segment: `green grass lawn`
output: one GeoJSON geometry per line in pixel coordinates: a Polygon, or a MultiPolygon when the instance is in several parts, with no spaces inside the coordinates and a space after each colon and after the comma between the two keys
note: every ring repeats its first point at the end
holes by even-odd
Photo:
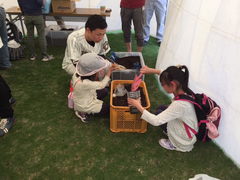
{"type": "MultiPolygon", "coordinates": [[[[13,106],[17,120],[12,130],[6,135],[0,139],[0,180],[31,179],[69,179],[106,180],[125,179],[182,180],[186,180],[192,177],[196,174],[204,173],[225,180],[240,180],[240,171],[234,163],[228,158],[224,154],[213,142],[205,143],[197,142],[193,150],[189,153],[184,153],[166,150],[162,148],[157,144],[160,137],[166,138],[159,127],[148,126],[147,132],[143,134],[133,133],[114,133],[110,131],[109,115],[103,116],[91,116],[91,122],[87,124],[82,123],[75,115],[73,110],[67,107],[67,96],[69,92],[69,85],[70,77],[65,71],[61,69],[62,60],[64,56],[65,47],[48,47],[49,54],[53,54],[56,58],[49,62],[43,62],[39,59],[35,61],[30,61],[27,48],[24,58],[18,61],[13,62],[12,68],[8,70],[0,70],[0,73],[12,89],[12,93],[17,101],[17,105],[13,106]]],[[[169,104],[170,100],[164,94],[160,92],[154,75],[146,75],[145,80],[150,98],[151,106],[151,112],[154,112],[158,104],[169,104]]],[[[151,38],[148,44],[143,50],[143,56],[146,64],[151,67],[155,67],[159,47],[157,45],[155,38],[151,38]]],[[[126,52],[122,33],[108,33],[108,37],[112,52],[126,52]]],[[[133,39],[133,51],[136,51],[136,43],[133,39]]],[[[38,54],[40,54],[37,42],[36,44],[38,54]]],[[[108,97],[105,101],[109,101],[108,97]]]]}

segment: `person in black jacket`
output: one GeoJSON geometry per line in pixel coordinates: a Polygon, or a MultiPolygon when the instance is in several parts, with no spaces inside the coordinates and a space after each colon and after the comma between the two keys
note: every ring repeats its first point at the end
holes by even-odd
{"type": "Polygon", "coordinates": [[[11,91],[9,87],[0,74],[0,115],[1,119],[0,124],[0,137],[3,136],[9,132],[12,128],[13,124],[15,123],[16,119],[14,115],[14,111],[11,106],[17,103],[11,93],[11,91]]]}

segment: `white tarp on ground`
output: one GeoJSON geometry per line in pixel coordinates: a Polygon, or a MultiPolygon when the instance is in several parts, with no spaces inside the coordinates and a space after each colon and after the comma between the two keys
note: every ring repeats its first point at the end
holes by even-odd
{"type": "Polygon", "coordinates": [[[240,164],[240,88],[239,77],[240,79],[240,16],[239,12],[240,6],[240,1],[236,0],[170,0],[168,12],[163,39],[157,61],[156,68],[165,69],[171,65],[185,64],[189,68],[190,74],[190,88],[196,92],[203,92],[214,99],[222,107],[222,116],[219,129],[220,135],[216,141],[234,161],[240,164]]]}

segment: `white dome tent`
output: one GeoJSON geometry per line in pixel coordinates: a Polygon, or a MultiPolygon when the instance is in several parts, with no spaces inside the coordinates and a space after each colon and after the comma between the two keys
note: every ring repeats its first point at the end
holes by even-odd
{"type": "Polygon", "coordinates": [[[239,166],[240,162],[240,135],[239,131],[240,127],[240,85],[237,80],[240,76],[240,18],[239,13],[240,5],[240,1],[232,0],[170,0],[169,5],[163,40],[160,47],[157,61],[156,68],[161,69],[165,69],[171,65],[185,64],[189,69],[190,73],[190,88],[195,92],[203,92],[214,99],[222,107],[222,117],[220,122],[219,131],[220,135],[216,142],[239,166]]]}

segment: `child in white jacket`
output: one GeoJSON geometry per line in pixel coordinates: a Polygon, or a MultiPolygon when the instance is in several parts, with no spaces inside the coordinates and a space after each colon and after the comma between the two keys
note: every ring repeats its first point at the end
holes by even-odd
{"type": "Polygon", "coordinates": [[[102,99],[108,95],[108,90],[109,89],[105,88],[108,83],[110,79],[111,72],[117,68],[115,64],[111,65],[106,75],[105,70],[107,66],[107,62],[101,57],[94,53],[88,53],[81,56],[79,61],[76,67],[76,72],[72,78],[73,88],[73,92],[74,108],[76,116],[80,118],[84,123],[89,122],[89,118],[88,118],[87,114],[105,114],[109,113],[110,109],[109,104],[103,103],[102,99]]]}
{"type": "MultiPolygon", "coordinates": [[[[135,106],[142,114],[141,118],[155,126],[160,126],[163,130],[164,134],[168,135],[168,139],[160,139],[159,144],[163,147],[170,150],[175,150],[184,152],[188,152],[192,150],[194,144],[197,140],[196,136],[190,131],[192,138],[188,137],[185,127],[184,128],[184,123],[193,129],[198,133],[198,124],[197,117],[195,112],[194,105],[189,102],[183,101],[173,101],[169,106],[163,105],[158,106],[155,114],[152,114],[144,109],[140,104],[140,100],[128,99],[129,106],[135,106]]],[[[154,69],[146,67],[141,68],[141,73],[146,74],[154,73],[160,75],[159,79],[163,88],[168,94],[173,93],[175,97],[182,94],[194,95],[190,88],[189,90],[188,84],[189,74],[188,70],[186,66],[171,66],[162,72],[158,69],[154,69]]]]}

